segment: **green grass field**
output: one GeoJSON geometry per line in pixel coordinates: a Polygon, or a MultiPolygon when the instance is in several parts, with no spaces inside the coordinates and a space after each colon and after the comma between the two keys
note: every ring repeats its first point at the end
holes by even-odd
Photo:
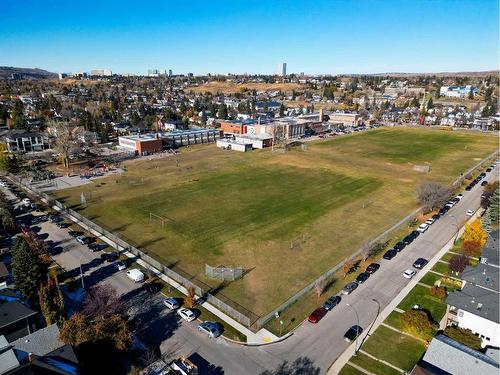
{"type": "Polygon", "coordinates": [[[220,283],[205,277],[205,265],[243,266],[247,272],[243,279],[223,285],[221,293],[258,315],[267,313],[359,248],[363,242],[378,235],[417,207],[416,188],[424,179],[450,183],[463,172],[497,149],[498,138],[479,134],[410,129],[381,129],[373,131],[310,143],[306,152],[298,149],[279,154],[264,150],[242,153],[223,151],[210,144],[181,149],[180,156],[157,160],[133,161],[126,163],[127,172],[78,187],[59,191],[53,194],[105,227],[121,233],[156,258],[175,269],[182,270],[215,287],[220,283]],[[414,172],[413,165],[431,164],[431,173],[414,172]],[[166,218],[164,228],[156,218],[150,222],[150,213],[166,218]],[[79,206],[82,191],[88,198],[88,208],[79,206]]]}

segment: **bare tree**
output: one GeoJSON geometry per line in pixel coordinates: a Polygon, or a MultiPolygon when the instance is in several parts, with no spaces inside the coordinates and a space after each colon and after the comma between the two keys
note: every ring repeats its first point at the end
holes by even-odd
{"type": "Polygon", "coordinates": [[[423,208],[424,212],[428,212],[443,205],[451,196],[451,191],[446,187],[438,183],[434,182],[423,182],[418,189],[418,199],[423,208]]]}
{"type": "Polygon", "coordinates": [[[92,317],[99,316],[110,316],[114,314],[120,314],[124,311],[124,307],[118,295],[114,289],[108,285],[98,284],[90,289],[83,302],[83,306],[82,313],[92,317]]]}
{"type": "Polygon", "coordinates": [[[73,126],[68,122],[60,122],[52,121],[48,123],[49,132],[54,138],[53,148],[61,155],[62,162],[67,169],[69,166],[70,156],[80,150],[83,143],[83,128],[77,126],[73,126]]]}
{"type": "Polygon", "coordinates": [[[327,281],[325,277],[324,276],[316,280],[314,287],[316,294],[318,298],[322,295],[326,287],[327,283],[327,281]]]}

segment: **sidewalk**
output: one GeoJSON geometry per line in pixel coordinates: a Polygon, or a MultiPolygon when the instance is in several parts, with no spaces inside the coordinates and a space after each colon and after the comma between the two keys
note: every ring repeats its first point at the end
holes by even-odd
{"type": "MultiPolygon", "coordinates": [[[[370,331],[373,332],[383,323],[393,310],[395,310],[400,303],[406,296],[420,281],[441,258],[446,253],[453,247],[456,234],[451,237],[451,238],[435,255],[424,268],[425,272],[419,272],[414,277],[388,305],[383,310],[375,321],[370,331]]],[[[350,358],[354,355],[356,343],[353,343],[341,354],[328,370],[327,375],[333,375],[338,374],[343,367],[349,362],[350,358]]],[[[463,233],[465,226],[480,216],[483,210],[478,210],[475,215],[470,218],[459,230],[457,238],[463,233]]],[[[367,339],[368,329],[359,336],[359,342],[362,342],[367,339]]]]}

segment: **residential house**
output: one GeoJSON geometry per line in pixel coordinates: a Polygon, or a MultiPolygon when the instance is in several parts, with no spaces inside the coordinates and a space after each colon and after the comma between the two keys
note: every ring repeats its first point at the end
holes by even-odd
{"type": "Polygon", "coordinates": [[[462,282],[462,286],[461,290],[453,292],[447,297],[446,301],[448,305],[447,320],[447,325],[455,325],[465,329],[469,329],[477,336],[481,338],[483,347],[487,346],[500,347],[499,274],[500,267],[499,256],[499,231],[491,232],[481,255],[480,262],[477,266],[467,266],[461,276],[462,282]]]}
{"type": "Polygon", "coordinates": [[[416,367],[412,370],[411,375],[443,375],[447,374],[460,375],[498,375],[499,371],[499,365],[498,360],[491,356],[474,350],[444,335],[438,334],[430,343],[425,354],[416,367]]]}
{"type": "Polygon", "coordinates": [[[34,311],[19,301],[13,301],[5,302],[0,299],[0,334],[6,337],[9,342],[13,341],[30,333],[35,331],[37,327],[39,319],[38,313],[34,311]]]}

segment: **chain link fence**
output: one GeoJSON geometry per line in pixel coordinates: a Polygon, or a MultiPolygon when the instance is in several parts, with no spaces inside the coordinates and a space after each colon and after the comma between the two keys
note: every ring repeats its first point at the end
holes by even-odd
{"type": "MultiPolygon", "coordinates": [[[[51,207],[55,207],[59,208],[60,212],[73,218],[80,222],[79,224],[105,237],[113,243],[118,251],[123,250],[128,251],[154,268],[186,288],[192,287],[197,295],[204,299],[228,315],[248,328],[252,327],[253,323],[258,320],[258,316],[247,309],[219,293],[215,296],[211,292],[215,289],[210,286],[197,279],[196,277],[179,269],[173,270],[147,254],[143,250],[131,245],[132,241],[109,231],[70,208],[64,205],[56,199],[32,186],[27,182],[9,173],[9,178],[14,182],[21,186],[32,195],[45,202],[51,207]]],[[[235,271],[235,277],[239,274],[235,271]]]]}

